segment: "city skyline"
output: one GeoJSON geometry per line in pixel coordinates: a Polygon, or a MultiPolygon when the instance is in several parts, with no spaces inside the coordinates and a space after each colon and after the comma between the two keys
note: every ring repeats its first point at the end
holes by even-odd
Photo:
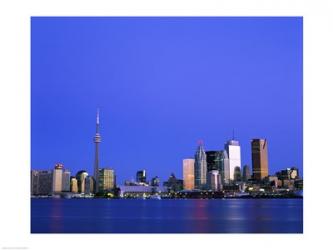
{"type": "Polygon", "coordinates": [[[240,141],[242,165],[250,165],[252,170],[250,139],[265,138],[269,141],[269,170],[271,175],[281,169],[295,166],[299,168],[301,177],[303,168],[302,87],[302,18],[100,18],[32,18],[32,74],[31,169],[51,169],[56,162],[61,162],[74,173],[83,169],[90,173],[94,163],[94,148],[92,138],[95,129],[93,121],[97,106],[102,109],[100,133],[103,138],[99,151],[100,155],[99,164],[102,168],[108,166],[114,168],[120,183],[128,179],[134,179],[137,169],[146,169],[148,180],[156,175],[165,180],[173,171],[179,179],[182,175],[182,159],[194,157],[195,143],[200,137],[205,141],[205,150],[223,150],[226,141],[232,139],[232,131],[235,130],[235,139],[240,141]]]}

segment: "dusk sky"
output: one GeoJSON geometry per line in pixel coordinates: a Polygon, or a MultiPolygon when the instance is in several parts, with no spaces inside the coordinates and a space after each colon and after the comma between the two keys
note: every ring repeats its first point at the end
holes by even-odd
{"type": "Polygon", "coordinates": [[[203,139],[205,150],[222,150],[226,141],[231,138],[233,129],[241,145],[242,165],[249,164],[252,169],[250,143],[252,138],[268,138],[269,173],[273,174],[280,169],[295,166],[303,170],[303,137],[302,36],[302,17],[264,17],[260,18],[180,17],[144,17],[82,18],[32,17],[31,22],[31,169],[51,169],[59,161],[74,174],[83,168],[93,175],[96,109],[100,108],[100,129],[102,140],[100,147],[100,166],[115,168],[118,184],[122,184],[125,179],[134,179],[137,170],[146,168],[149,179],[157,175],[164,182],[172,172],[182,179],[182,159],[194,157],[198,139],[203,139]]]}

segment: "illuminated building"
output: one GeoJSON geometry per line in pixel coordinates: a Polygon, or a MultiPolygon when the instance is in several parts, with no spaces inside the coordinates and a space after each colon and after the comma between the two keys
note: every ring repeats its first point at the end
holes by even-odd
{"type": "Polygon", "coordinates": [[[137,170],[136,177],[136,181],[139,183],[147,183],[147,179],[146,172],[145,170],[139,170],[138,172],[137,170]]]}
{"type": "Polygon", "coordinates": [[[112,191],[116,186],[116,181],[115,172],[113,169],[109,168],[101,168],[99,174],[99,192],[103,192],[112,191]]]}
{"type": "Polygon", "coordinates": [[[63,171],[63,165],[59,163],[55,165],[53,172],[53,180],[52,189],[53,193],[58,193],[62,191],[62,187],[63,171]]]}
{"type": "Polygon", "coordinates": [[[200,141],[194,158],[195,158],[194,172],[195,184],[195,188],[198,189],[204,189],[206,188],[207,176],[207,169],[206,154],[203,146],[203,142],[201,141],[200,141]]]}
{"type": "Polygon", "coordinates": [[[261,180],[266,177],[268,176],[268,159],[267,140],[265,139],[254,139],[251,141],[252,157],[253,178],[253,179],[257,180],[261,180]]]}
{"type": "Polygon", "coordinates": [[[76,175],[76,176],[78,187],[78,193],[84,193],[85,189],[85,179],[88,175],[88,173],[84,170],[79,171],[76,175]]]}
{"type": "Polygon", "coordinates": [[[183,181],[184,189],[187,190],[193,190],[195,185],[194,180],[194,168],[195,160],[193,159],[184,159],[183,162],[183,181]]]}
{"type": "Polygon", "coordinates": [[[229,178],[232,182],[234,179],[234,172],[236,167],[241,167],[241,150],[239,142],[233,139],[234,140],[230,140],[225,144],[225,148],[228,154],[229,162],[229,178]]]}
{"type": "Polygon", "coordinates": [[[52,193],[53,175],[52,171],[46,170],[32,170],[31,173],[31,195],[51,195],[52,193]]]}
{"type": "Polygon", "coordinates": [[[220,191],[221,189],[221,178],[220,174],[218,170],[212,170],[208,173],[207,184],[208,188],[213,191],[220,191]]]}
{"type": "Polygon", "coordinates": [[[160,181],[158,177],[159,176],[156,176],[152,178],[151,181],[151,186],[155,186],[155,187],[159,186],[160,182],[160,181]]]}
{"type": "Polygon", "coordinates": [[[70,192],[74,193],[78,193],[78,182],[77,180],[73,175],[70,179],[70,192]]]}
{"type": "Polygon", "coordinates": [[[65,192],[69,192],[70,190],[70,174],[71,174],[69,170],[64,170],[62,174],[62,191],[65,192]]]}

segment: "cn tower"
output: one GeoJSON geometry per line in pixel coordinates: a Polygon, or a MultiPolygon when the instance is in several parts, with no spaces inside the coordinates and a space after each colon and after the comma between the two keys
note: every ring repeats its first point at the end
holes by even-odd
{"type": "Polygon", "coordinates": [[[94,137],[95,149],[95,156],[94,169],[95,187],[95,193],[99,192],[98,191],[99,185],[99,144],[101,141],[101,137],[99,133],[99,109],[97,109],[96,120],[96,133],[94,137]]]}

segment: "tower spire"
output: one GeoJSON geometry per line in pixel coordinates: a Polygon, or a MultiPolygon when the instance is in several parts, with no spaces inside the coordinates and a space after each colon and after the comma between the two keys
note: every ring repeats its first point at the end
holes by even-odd
{"type": "Polygon", "coordinates": [[[234,127],[233,129],[232,140],[236,139],[235,138],[234,133],[234,127]]]}
{"type": "Polygon", "coordinates": [[[96,133],[99,133],[99,108],[97,108],[96,119],[96,133]]]}

